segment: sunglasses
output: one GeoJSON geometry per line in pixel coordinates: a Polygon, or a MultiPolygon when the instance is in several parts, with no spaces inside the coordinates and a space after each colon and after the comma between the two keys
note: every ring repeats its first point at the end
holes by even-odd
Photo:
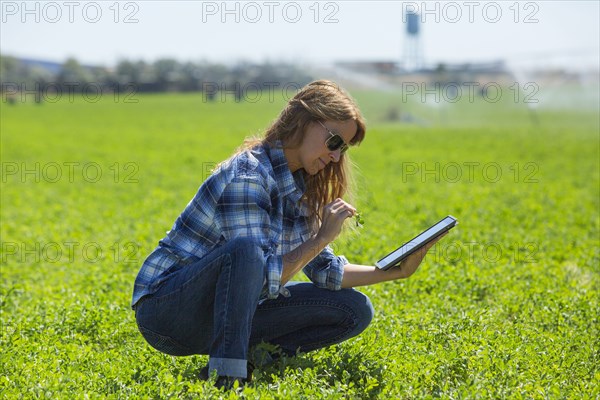
{"type": "Polygon", "coordinates": [[[328,149],[333,152],[339,149],[341,154],[345,153],[349,147],[340,135],[333,132],[328,128],[320,121],[317,121],[328,133],[330,136],[325,143],[328,149]]]}

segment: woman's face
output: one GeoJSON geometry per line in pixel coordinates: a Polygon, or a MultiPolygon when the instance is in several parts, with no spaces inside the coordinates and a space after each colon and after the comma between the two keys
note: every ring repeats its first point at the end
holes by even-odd
{"type": "Polygon", "coordinates": [[[338,162],[341,156],[341,148],[331,152],[327,147],[326,142],[331,136],[328,130],[334,134],[338,134],[344,141],[347,146],[357,132],[357,123],[353,120],[347,120],[345,121],[324,121],[322,126],[319,122],[311,122],[307,128],[301,145],[297,148],[284,150],[291,173],[301,168],[311,175],[315,175],[331,162],[338,162]]]}

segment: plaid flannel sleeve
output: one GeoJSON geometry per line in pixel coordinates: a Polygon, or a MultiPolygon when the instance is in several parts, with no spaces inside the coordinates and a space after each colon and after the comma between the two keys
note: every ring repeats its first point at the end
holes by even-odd
{"type": "Polygon", "coordinates": [[[279,292],[282,267],[282,257],[276,255],[277,241],[276,234],[271,224],[272,203],[270,195],[265,187],[260,183],[259,179],[251,177],[239,177],[230,182],[223,191],[218,202],[216,216],[216,225],[226,240],[238,237],[247,237],[254,238],[264,251],[266,262],[266,281],[269,298],[276,298],[279,292]]]}
{"type": "Polygon", "coordinates": [[[312,282],[317,286],[321,288],[325,288],[331,290],[340,290],[341,287],[344,269],[344,265],[348,264],[348,260],[343,256],[336,256],[329,245],[325,249],[303,268],[303,271],[312,282]]]}

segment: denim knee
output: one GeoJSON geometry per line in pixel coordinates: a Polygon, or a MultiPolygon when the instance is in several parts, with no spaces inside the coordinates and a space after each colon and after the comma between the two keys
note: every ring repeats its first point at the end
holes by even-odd
{"type": "Polygon", "coordinates": [[[248,259],[253,261],[264,260],[264,252],[260,241],[255,238],[251,237],[236,237],[230,240],[229,240],[228,244],[237,255],[248,259]]]}
{"type": "Polygon", "coordinates": [[[355,326],[353,336],[359,334],[365,330],[371,322],[374,316],[374,308],[368,296],[354,289],[349,289],[352,291],[351,302],[347,305],[351,306],[356,316],[355,326]]]}
{"type": "Polygon", "coordinates": [[[237,265],[244,269],[244,274],[250,282],[254,277],[258,279],[262,285],[265,274],[266,262],[264,251],[259,241],[253,238],[247,237],[238,237],[229,241],[227,245],[229,248],[229,255],[236,261],[231,265],[237,265]]]}

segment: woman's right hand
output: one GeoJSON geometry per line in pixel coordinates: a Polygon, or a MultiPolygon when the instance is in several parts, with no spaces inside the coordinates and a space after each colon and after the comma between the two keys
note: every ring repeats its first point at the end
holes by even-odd
{"type": "Polygon", "coordinates": [[[345,220],[354,216],[357,210],[350,204],[340,198],[338,198],[325,206],[323,212],[322,224],[316,237],[328,243],[333,241],[340,234],[342,226],[345,220]]]}

